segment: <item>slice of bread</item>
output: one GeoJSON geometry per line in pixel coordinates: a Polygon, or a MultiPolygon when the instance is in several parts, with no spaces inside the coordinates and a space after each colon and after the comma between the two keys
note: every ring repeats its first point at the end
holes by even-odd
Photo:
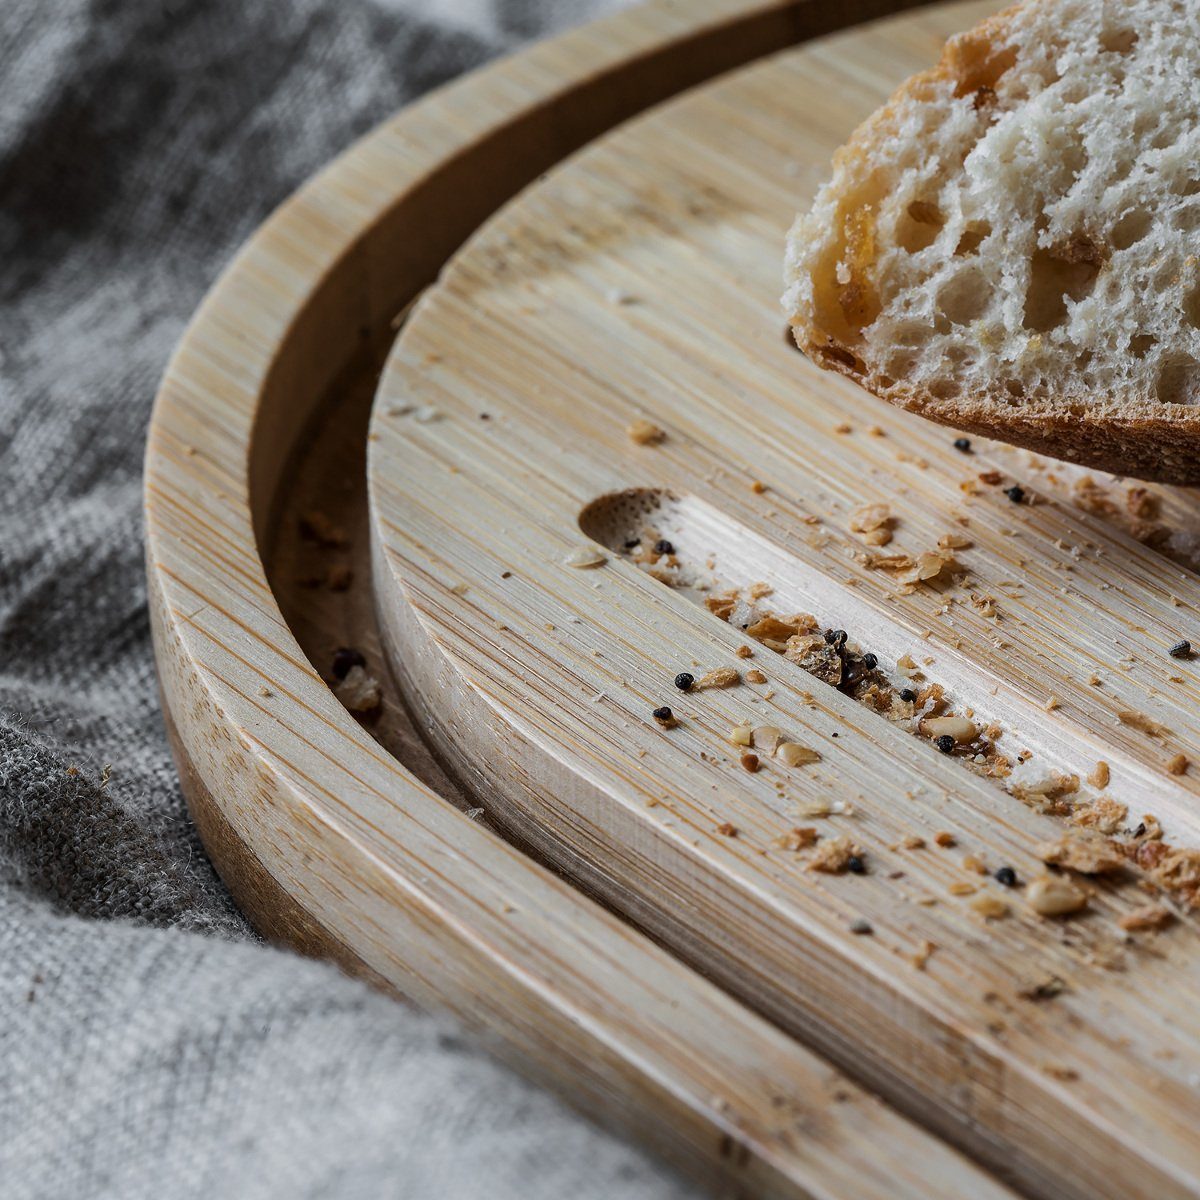
{"type": "Polygon", "coordinates": [[[938,65],[906,82],[835,156],[832,178],[788,237],[786,306],[798,344],[816,364],[841,372],[885,399],[956,428],[975,431],[1108,471],[1177,483],[1200,483],[1200,0],[1027,0],[949,42],[938,65]]]}

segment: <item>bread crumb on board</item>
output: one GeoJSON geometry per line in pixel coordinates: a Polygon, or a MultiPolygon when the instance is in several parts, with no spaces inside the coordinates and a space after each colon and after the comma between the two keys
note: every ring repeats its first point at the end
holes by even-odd
{"type": "Polygon", "coordinates": [[[666,437],[665,431],[659,426],[644,418],[638,418],[629,424],[626,430],[628,438],[637,445],[652,445],[661,443],[666,437]]]}

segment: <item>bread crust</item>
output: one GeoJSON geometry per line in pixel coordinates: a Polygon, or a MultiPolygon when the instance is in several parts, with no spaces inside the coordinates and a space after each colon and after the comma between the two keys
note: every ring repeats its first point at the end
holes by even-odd
{"type": "MultiPolygon", "coordinates": [[[[938,398],[929,388],[883,377],[865,365],[856,346],[816,323],[815,303],[790,316],[795,343],[817,366],[840,373],[887,402],[949,427],[999,439],[1038,452],[1109,473],[1178,485],[1200,485],[1200,406],[1152,403],[1124,394],[1098,395],[1094,403],[1057,407],[1028,398],[1015,405],[1007,393],[984,387],[971,396],[938,398]]],[[[938,63],[906,80],[882,107],[861,123],[833,158],[834,178],[843,170],[852,179],[854,164],[869,161],[875,150],[895,129],[897,113],[908,101],[917,101],[951,79],[969,92],[971,65],[987,61],[988,53],[1005,44],[1015,16],[1034,0],[1026,0],[996,14],[948,42],[938,63]]],[[[791,238],[803,237],[808,217],[799,219],[791,238]]]]}

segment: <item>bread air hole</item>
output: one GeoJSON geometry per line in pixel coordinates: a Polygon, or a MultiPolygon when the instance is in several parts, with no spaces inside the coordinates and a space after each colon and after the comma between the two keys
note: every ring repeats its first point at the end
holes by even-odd
{"type": "Polygon", "coordinates": [[[1115,250],[1124,250],[1142,240],[1148,233],[1153,220],[1151,214],[1139,209],[1133,209],[1123,215],[1114,226],[1110,236],[1110,242],[1115,250]]]}
{"type": "Polygon", "coordinates": [[[1101,48],[1106,52],[1124,55],[1129,53],[1139,41],[1137,31],[1127,28],[1104,31],[1100,37],[1101,48]]]}
{"type": "Polygon", "coordinates": [[[1145,357],[1147,353],[1157,345],[1157,339],[1151,335],[1145,334],[1140,334],[1132,337],[1129,344],[1129,353],[1134,357],[1140,359],[1145,357]]]}
{"type": "Polygon", "coordinates": [[[1156,394],[1159,401],[1170,404],[1191,405],[1200,403],[1200,365],[1191,356],[1179,356],[1169,360],[1161,366],[1156,384],[1156,394]]]}
{"type": "Polygon", "coordinates": [[[1024,327],[1040,333],[1056,328],[1066,321],[1068,301],[1079,302],[1091,292],[1100,268],[1099,262],[1082,260],[1061,250],[1039,250],[1035,252],[1031,264],[1031,272],[1024,310],[1024,327]]]}
{"type": "Polygon", "coordinates": [[[955,97],[975,96],[977,108],[994,98],[995,89],[1002,77],[1017,61],[1017,49],[1013,46],[996,48],[988,36],[972,32],[952,40],[946,50],[947,63],[957,80],[955,91],[955,97]]]}
{"type": "Polygon", "coordinates": [[[1183,296],[1182,308],[1184,319],[1194,328],[1200,328],[1200,283],[1196,283],[1183,296]]]}
{"type": "Polygon", "coordinates": [[[961,236],[955,250],[955,255],[961,257],[973,255],[977,253],[981,244],[992,232],[990,224],[983,221],[973,221],[968,224],[961,236]]]}
{"type": "Polygon", "coordinates": [[[938,305],[941,312],[955,325],[966,325],[982,316],[987,309],[990,297],[986,281],[976,269],[969,267],[963,269],[943,286],[938,295],[938,305]]]}
{"type": "Polygon", "coordinates": [[[935,204],[925,200],[914,200],[898,218],[895,236],[898,244],[907,252],[911,254],[916,253],[926,248],[936,240],[944,225],[943,217],[935,204]]]}
{"type": "Polygon", "coordinates": [[[1200,180],[1193,179],[1185,175],[1176,179],[1171,185],[1171,190],[1173,194],[1186,197],[1195,195],[1200,193],[1200,180]]]}

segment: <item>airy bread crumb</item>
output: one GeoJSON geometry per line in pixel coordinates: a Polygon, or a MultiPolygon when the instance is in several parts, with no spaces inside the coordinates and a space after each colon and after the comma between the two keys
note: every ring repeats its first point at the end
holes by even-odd
{"type": "Polygon", "coordinates": [[[1200,8],[1161,0],[1098,4],[1081,0],[1026,0],[949,42],[937,66],[913,78],[859,128],[834,160],[833,175],[788,239],[785,305],[799,346],[820,366],[846,374],[885,399],[957,428],[997,435],[1021,445],[1121,474],[1181,483],[1200,482],[1200,278],[1196,269],[1195,234],[1200,222],[1200,8]]]}

